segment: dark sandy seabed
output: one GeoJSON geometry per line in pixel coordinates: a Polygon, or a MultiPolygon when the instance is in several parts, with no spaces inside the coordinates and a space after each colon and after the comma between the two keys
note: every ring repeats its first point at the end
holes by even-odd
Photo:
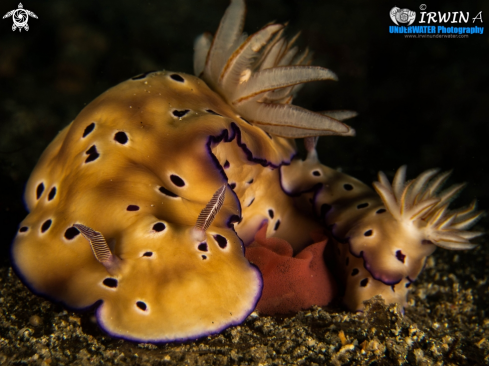
{"type": "Polygon", "coordinates": [[[489,364],[489,318],[483,310],[487,307],[489,250],[478,248],[469,253],[444,253],[430,258],[427,267],[409,297],[410,306],[403,317],[396,305],[386,306],[381,299],[369,300],[364,314],[356,314],[334,307],[316,307],[289,317],[270,317],[252,313],[242,325],[228,329],[221,334],[193,342],[156,345],[142,343],[138,344],[114,339],[102,333],[95,324],[92,312],[76,313],[66,311],[60,306],[32,295],[21,283],[9,267],[0,271],[1,286],[0,299],[2,307],[0,322],[1,365],[123,364],[140,365],[289,365],[293,364],[314,365],[478,365],[489,364]],[[474,267],[487,269],[477,272],[474,267]]]}
{"type": "MultiPolygon", "coordinates": [[[[396,306],[387,306],[376,298],[368,303],[364,315],[347,312],[338,302],[323,308],[314,308],[289,317],[264,317],[253,313],[242,325],[197,341],[178,344],[137,344],[111,338],[98,329],[91,312],[74,313],[30,293],[12,272],[8,256],[10,243],[26,213],[22,203],[23,188],[40,154],[61,128],[71,121],[85,105],[106,89],[141,72],[161,68],[191,73],[193,38],[205,30],[214,32],[228,1],[138,1],[122,0],[112,5],[93,0],[36,2],[25,0],[23,5],[37,14],[40,19],[31,19],[29,32],[11,32],[11,20],[0,20],[0,365],[127,364],[138,365],[288,365],[292,364],[373,365],[489,365],[489,247],[485,237],[479,240],[480,246],[471,251],[460,253],[438,250],[429,258],[425,271],[413,285],[406,314],[402,316],[396,306]]],[[[290,22],[289,36],[302,29],[301,48],[308,44],[315,52],[315,64],[329,67],[339,75],[340,83],[314,83],[304,88],[295,103],[312,110],[355,109],[361,113],[351,124],[358,131],[355,138],[321,138],[318,148],[321,160],[367,182],[374,180],[376,171],[383,169],[390,177],[400,164],[408,163],[410,178],[429,168],[455,169],[452,182],[468,181],[469,186],[453,206],[458,207],[477,198],[482,209],[489,209],[489,157],[487,153],[489,82],[489,38],[487,34],[456,40],[407,40],[401,36],[388,34],[390,1],[335,1],[250,0],[246,28],[251,33],[272,19],[290,22]]],[[[427,3],[429,10],[482,12],[489,15],[489,3],[485,0],[465,2],[448,0],[439,6],[427,3]]],[[[5,0],[0,3],[0,14],[17,8],[18,0],[5,0]]],[[[486,230],[489,221],[486,215],[474,230],[486,230]]],[[[416,10],[419,3],[394,4],[416,10]]]]}

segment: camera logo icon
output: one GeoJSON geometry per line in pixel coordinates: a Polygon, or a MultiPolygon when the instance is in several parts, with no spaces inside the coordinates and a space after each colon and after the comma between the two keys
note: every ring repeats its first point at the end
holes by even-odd
{"type": "Polygon", "coordinates": [[[412,11],[408,9],[401,9],[397,7],[393,7],[389,12],[391,20],[397,25],[399,25],[399,23],[403,24],[408,23],[408,26],[412,24],[415,20],[416,16],[416,12],[412,11]]]}

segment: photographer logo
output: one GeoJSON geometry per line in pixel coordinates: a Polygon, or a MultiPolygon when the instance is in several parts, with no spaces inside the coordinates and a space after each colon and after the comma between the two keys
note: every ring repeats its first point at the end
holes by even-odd
{"type": "Polygon", "coordinates": [[[468,38],[471,34],[484,35],[483,18],[483,12],[479,11],[471,14],[470,12],[458,9],[449,9],[452,11],[427,11],[427,4],[420,4],[419,20],[416,20],[416,12],[405,8],[393,7],[389,12],[390,18],[395,25],[389,25],[389,33],[394,34],[404,34],[406,38],[468,38]]]}
{"type": "Polygon", "coordinates": [[[13,17],[13,23],[12,30],[14,31],[18,28],[20,33],[23,27],[27,32],[29,29],[28,22],[29,16],[38,19],[37,15],[31,11],[24,9],[22,3],[19,3],[18,8],[8,12],[3,16],[3,20],[8,17],[13,17]]]}
{"type": "Polygon", "coordinates": [[[404,24],[409,23],[406,25],[412,25],[415,20],[416,16],[416,12],[412,11],[408,9],[401,9],[397,7],[393,7],[389,12],[391,19],[396,25],[401,25],[398,23],[404,24]]]}

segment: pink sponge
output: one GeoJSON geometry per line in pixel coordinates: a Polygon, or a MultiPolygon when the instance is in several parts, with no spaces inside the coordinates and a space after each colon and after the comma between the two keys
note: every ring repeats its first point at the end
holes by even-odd
{"type": "Polygon", "coordinates": [[[285,240],[278,238],[266,238],[267,224],[256,233],[255,240],[246,250],[246,258],[260,269],[263,277],[263,289],[262,296],[256,308],[261,314],[286,314],[309,308],[314,305],[326,305],[334,298],[337,288],[332,275],[325,265],[323,254],[327,244],[326,238],[305,248],[294,257],[291,245],[285,240]]]}

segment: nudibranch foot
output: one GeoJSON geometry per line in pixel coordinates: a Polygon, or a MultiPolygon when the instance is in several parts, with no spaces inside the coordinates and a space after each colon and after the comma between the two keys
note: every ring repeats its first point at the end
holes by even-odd
{"type": "Polygon", "coordinates": [[[327,267],[324,258],[328,241],[323,234],[313,238],[314,243],[308,246],[294,256],[292,246],[285,240],[274,237],[266,237],[267,225],[263,225],[256,235],[254,241],[247,249],[245,254],[248,259],[259,268],[263,275],[264,282],[262,295],[256,309],[262,314],[289,314],[310,308],[314,305],[323,306],[328,305],[337,294],[337,287],[331,271],[327,267]]]}

